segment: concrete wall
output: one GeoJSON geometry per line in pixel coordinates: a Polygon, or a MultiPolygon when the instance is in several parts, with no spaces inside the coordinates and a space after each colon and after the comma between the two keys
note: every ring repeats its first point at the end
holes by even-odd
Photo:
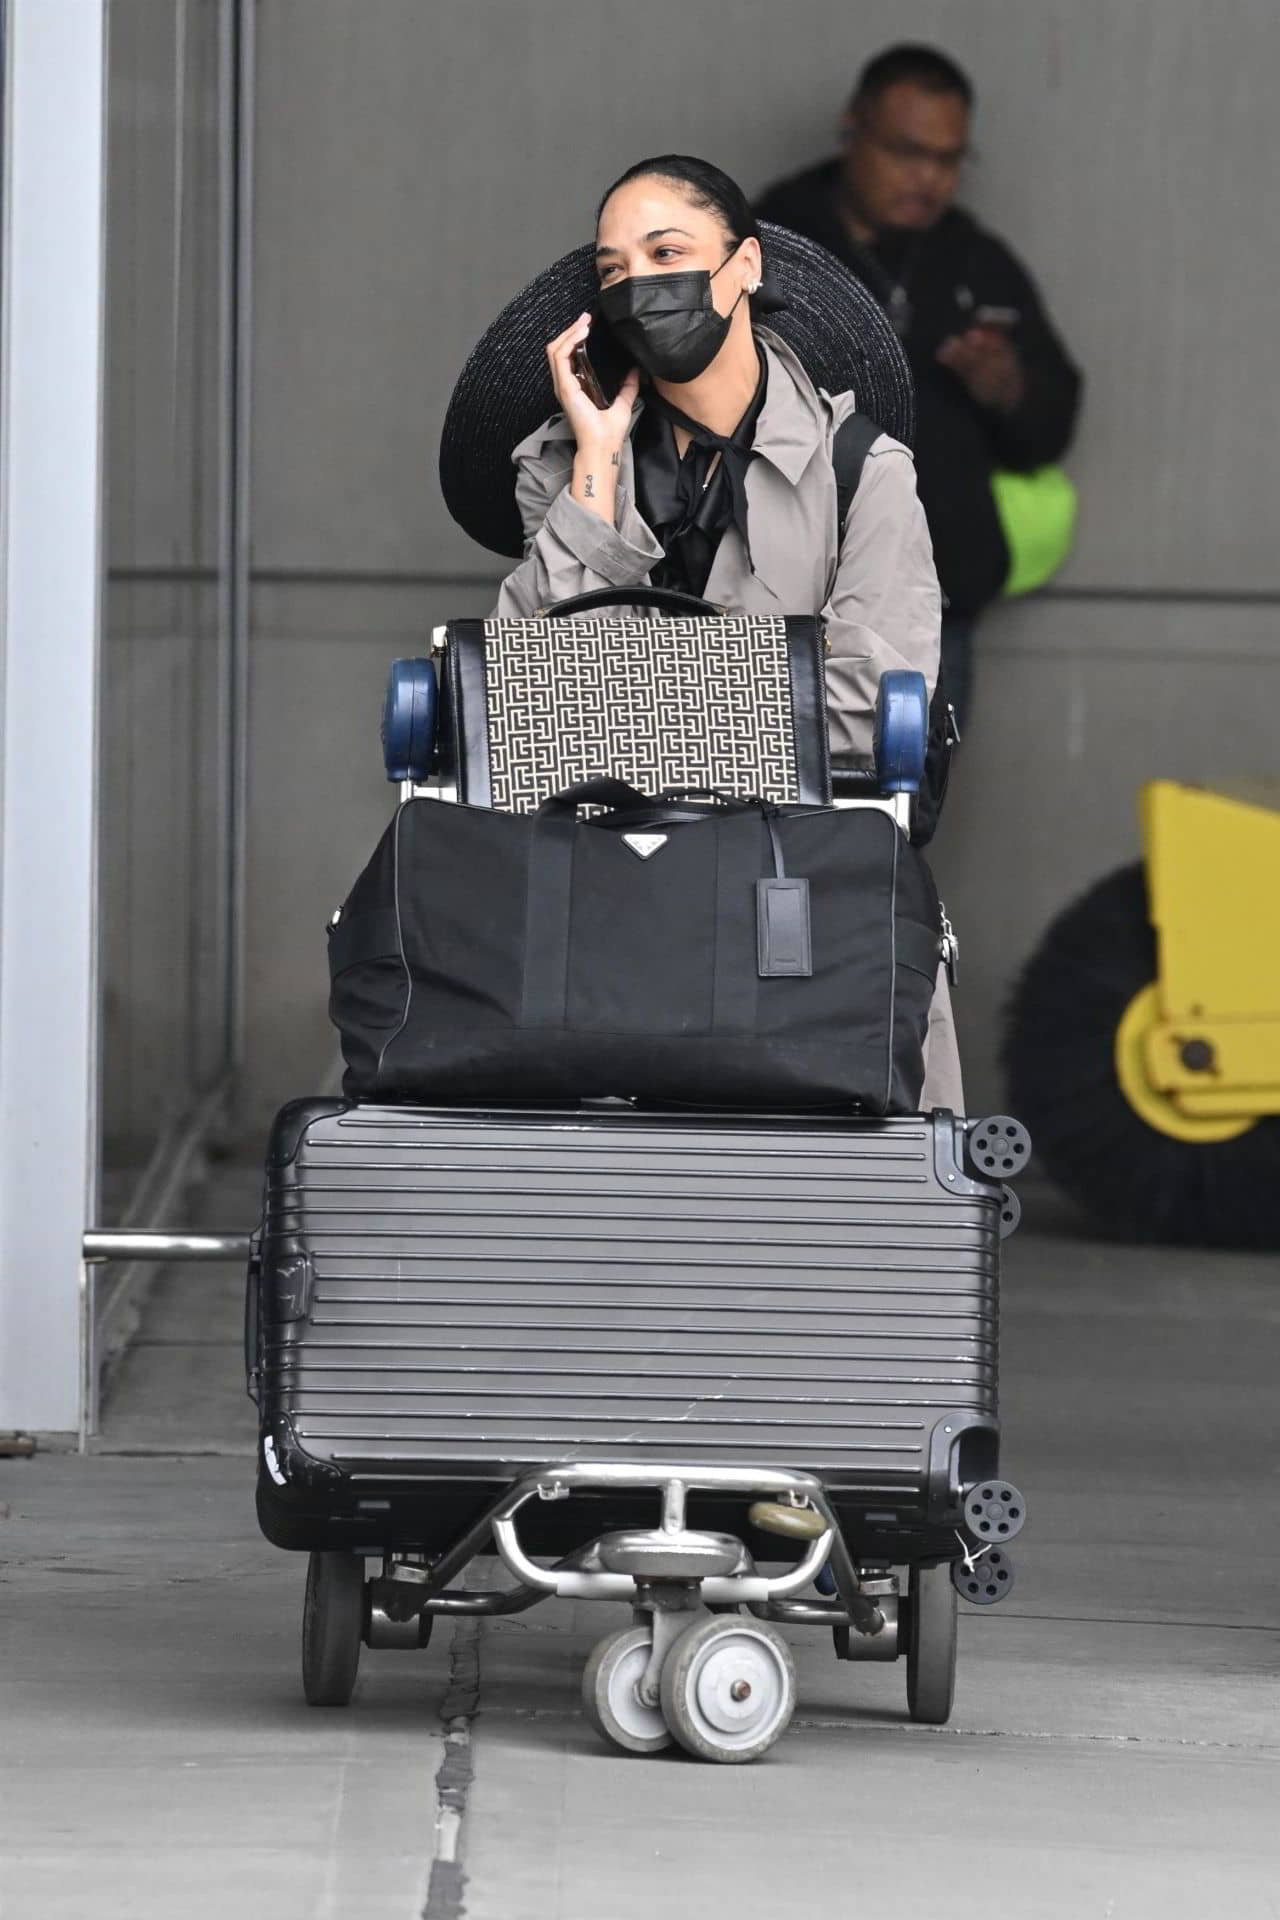
{"type": "Polygon", "coordinates": [[[936,38],[970,68],[980,93],[977,159],[965,198],[1027,257],[1089,379],[1088,413],[1071,465],[1083,497],[1079,548],[1056,591],[992,616],[982,634],[977,709],[936,862],[966,950],[961,1008],[974,1108],[997,1098],[995,1017],[1012,971],[1071,892],[1136,851],[1134,791],[1148,774],[1203,777],[1275,766],[1270,716],[1280,689],[1275,512],[1280,466],[1272,361],[1274,267],[1268,237],[1280,142],[1273,106],[1280,23],[1274,0],[1068,0],[837,4],[837,0],[742,0],[731,10],[692,1],[479,0],[260,0],[259,41],[253,705],[247,1121],[257,1128],[277,1102],[314,1084],[330,1061],[321,928],[387,816],[375,727],[385,665],[445,616],[484,609],[497,568],[447,520],[434,478],[438,428],[454,377],[472,343],[505,300],[549,259],[587,236],[598,190],[635,157],[673,147],[707,154],[753,189],[827,151],[856,64],[890,38],[936,38]]]}

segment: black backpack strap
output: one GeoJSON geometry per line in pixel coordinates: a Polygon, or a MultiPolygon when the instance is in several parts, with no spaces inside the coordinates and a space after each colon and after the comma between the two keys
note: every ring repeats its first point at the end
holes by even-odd
{"type": "Polygon", "coordinates": [[[863,414],[855,412],[846,418],[834,432],[832,447],[832,461],[837,487],[837,537],[842,540],[849,511],[858,488],[865,459],[883,430],[876,423],[863,414]]]}

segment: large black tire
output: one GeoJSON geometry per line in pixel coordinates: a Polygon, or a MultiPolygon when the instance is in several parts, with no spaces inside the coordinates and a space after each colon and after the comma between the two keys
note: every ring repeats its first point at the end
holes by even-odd
{"type": "Polygon", "coordinates": [[[954,1699],[957,1640],[957,1595],[948,1563],[930,1567],[911,1568],[909,1587],[909,1636],[907,1652],[908,1709],[913,1722],[942,1726],[950,1717],[954,1699]]]}
{"type": "Polygon", "coordinates": [[[343,1552],[313,1552],[310,1556],[303,1615],[302,1666],[304,1693],[309,1705],[324,1707],[346,1707],[350,1702],[356,1682],[365,1622],[365,1590],[363,1558],[343,1552]]]}
{"type": "Polygon", "coordinates": [[[1028,1125],[1038,1157],[1049,1175],[1108,1233],[1117,1238],[1178,1244],[1265,1249],[1280,1247],[1280,1121],[1266,1120],[1228,1141],[1196,1143],[1177,1139],[1150,1126],[1128,1101],[1117,1080],[1114,1055],[1116,1030],[1133,997],[1156,978],[1157,958],[1142,866],[1134,864],[1103,879],[1053,921],[1015,986],[1006,1016],[1003,1055],[1011,1110],[1028,1125]]]}

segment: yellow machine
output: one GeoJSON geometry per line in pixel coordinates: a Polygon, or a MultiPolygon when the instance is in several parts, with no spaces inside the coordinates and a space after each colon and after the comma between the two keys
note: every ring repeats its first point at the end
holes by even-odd
{"type": "Polygon", "coordinates": [[[1120,1087],[1143,1121],[1174,1138],[1197,1144],[1229,1140],[1253,1127],[1260,1116],[1280,1114],[1280,789],[1212,792],[1159,780],[1143,789],[1141,809],[1150,919],[1157,936],[1157,977],[1133,997],[1116,1030],[1115,1061],[1120,1087]]]}
{"type": "Polygon", "coordinates": [[[1145,862],[1110,874],[1056,918],[1025,967],[1009,1004],[1004,1047],[1011,1110],[1029,1126],[1043,1168],[1107,1230],[1124,1237],[1280,1250],[1280,786],[1202,789],[1160,780],[1146,787],[1140,800],[1145,862]]]}

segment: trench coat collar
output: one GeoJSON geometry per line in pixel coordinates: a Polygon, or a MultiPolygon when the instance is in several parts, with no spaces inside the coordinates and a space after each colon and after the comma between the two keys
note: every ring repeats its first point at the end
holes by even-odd
{"type": "Polygon", "coordinates": [[[796,491],[819,449],[826,445],[828,407],[790,347],[763,328],[756,331],[768,362],[768,386],[753,442],[754,458],[746,473],[747,514],[750,539],[750,559],[734,527],[725,529],[705,588],[706,598],[760,613],[806,611],[791,603],[795,600],[796,491]]]}
{"type": "Polygon", "coordinates": [[[756,328],[756,335],[765,352],[768,368],[768,382],[765,400],[756,427],[753,449],[758,458],[768,461],[792,486],[796,485],[819,447],[824,443],[828,415],[818,393],[793,350],[768,329],[756,328]]]}
{"type": "MultiPolygon", "coordinates": [[[[755,331],[767,359],[768,384],[753,443],[754,459],[747,471],[746,484],[751,546],[750,567],[740,537],[731,525],[722,536],[705,591],[708,600],[732,599],[740,603],[745,592],[755,601],[748,611],[767,611],[759,602],[762,597],[781,606],[794,564],[794,525],[785,498],[799,483],[826,437],[830,403],[814,386],[798,357],[779,337],[763,327],[755,331]]],[[[516,447],[511,458],[538,457],[550,443],[574,443],[574,433],[563,413],[556,413],[516,447]]],[[[634,456],[630,440],[645,403],[638,397],[622,453],[619,492],[632,501],[635,496],[634,456]]]]}

